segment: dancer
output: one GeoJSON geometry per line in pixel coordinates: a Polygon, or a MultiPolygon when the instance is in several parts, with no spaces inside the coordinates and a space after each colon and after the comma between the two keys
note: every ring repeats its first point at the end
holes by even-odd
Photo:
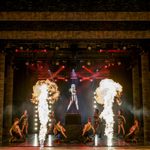
{"type": "Polygon", "coordinates": [[[70,108],[74,101],[76,108],[77,112],[79,110],[78,101],[77,97],[76,92],[75,84],[71,84],[71,88],[69,90],[71,93],[71,98],[68,106],[67,109],[68,112],[70,108]]]}
{"type": "Polygon", "coordinates": [[[127,141],[130,137],[132,140],[132,141],[137,143],[137,139],[139,132],[139,123],[137,119],[134,120],[134,125],[132,125],[132,126],[129,131],[130,132],[126,135],[126,139],[127,141]]]}
{"type": "Polygon", "coordinates": [[[67,137],[66,133],[65,135],[66,129],[62,126],[60,121],[58,121],[58,122],[54,127],[54,131],[53,129],[54,135],[56,135],[60,136],[60,134],[62,134],[64,138],[68,138],[67,137]]]}
{"type": "Polygon", "coordinates": [[[118,124],[118,137],[120,135],[121,129],[124,137],[125,134],[124,124],[126,123],[126,119],[125,118],[122,114],[121,110],[118,110],[117,118],[118,124]]]}
{"type": "Polygon", "coordinates": [[[19,142],[23,141],[23,136],[21,132],[21,130],[19,126],[19,118],[15,118],[14,122],[12,126],[9,131],[9,132],[11,136],[11,137],[9,141],[10,142],[19,142]]]}
{"type": "Polygon", "coordinates": [[[82,136],[86,138],[85,139],[84,142],[88,142],[92,140],[91,139],[90,137],[93,133],[95,136],[95,130],[91,122],[91,118],[88,118],[88,122],[85,124],[82,132],[82,136]]]}
{"type": "Polygon", "coordinates": [[[26,109],[20,119],[20,122],[22,122],[22,129],[21,130],[23,134],[27,135],[28,133],[28,114],[26,109]]]}

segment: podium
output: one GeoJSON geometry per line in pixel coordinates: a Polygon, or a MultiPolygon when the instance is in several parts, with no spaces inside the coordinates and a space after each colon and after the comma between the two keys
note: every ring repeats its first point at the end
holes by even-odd
{"type": "Polygon", "coordinates": [[[78,113],[67,113],[65,116],[65,125],[81,125],[81,115],[78,113]]]}
{"type": "Polygon", "coordinates": [[[82,130],[81,119],[81,115],[78,113],[72,114],[74,113],[69,114],[67,113],[65,117],[65,122],[66,134],[68,138],[66,139],[69,141],[76,141],[74,140],[80,141],[82,136],[82,130]]]}

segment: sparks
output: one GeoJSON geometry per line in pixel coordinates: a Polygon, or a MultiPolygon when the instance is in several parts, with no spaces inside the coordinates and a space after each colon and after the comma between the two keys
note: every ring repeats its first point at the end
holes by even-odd
{"type": "Polygon", "coordinates": [[[118,97],[122,91],[122,86],[118,83],[117,83],[110,79],[103,79],[105,80],[101,80],[101,81],[98,88],[96,89],[94,98],[95,98],[97,102],[104,105],[104,108],[101,114],[100,113],[100,118],[102,118],[104,119],[106,124],[105,125],[105,134],[107,137],[107,146],[112,146],[113,131],[114,121],[114,115],[112,107],[113,107],[114,99],[116,95],[118,97]]]}
{"type": "Polygon", "coordinates": [[[37,82],[35,86],[33,86],[33,92],[31,101],[35,104],[38,104],[38,111],[40,124],[39,139],[40,144],[40,148],[42,148],[44,147],[44,143],[47,131],[47,125],[49,117],[49,111],[48,104],[49,100],[52,104],[58,99],[60,93],[59,93],[57,85],[55,83],[48,80],[42,80],[37,82]]]}
{"type": "Polygon", "coordinates": [[[39,117],[40,123],[40,129],[39,136],[40,146],[43,147],[44,145],[45,138],[47,131],[47,129],[48,117],[49,119],[48,115],[49,113],[47,100],[48,96],[48,88],[46,84],[42,84],[39,88],[41,92],[40,93],[39,98],[38,96],[39,101],[38,106],[39,117]]]}

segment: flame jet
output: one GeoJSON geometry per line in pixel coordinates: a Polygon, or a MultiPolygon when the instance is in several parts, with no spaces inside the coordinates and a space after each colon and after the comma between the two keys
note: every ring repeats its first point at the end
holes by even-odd
{"type": "Polygon", "coordinates": [[[111,79],[104,79],[100,81],[99,86],[96,90],[94,94],[96,95],[94,97],[98,103],[103,105],[104,108],[100,115],[100,118],[103,118],[105,121],[105,134],[107,137],[107,146],[112,146],[113,131],[114,123],[114,116],[113,109],[112,109],[115,97],[117,97],[117,99],[120,99],[121,94],[122,90],[122,86],[118,83],[115,82],[111,79]]]}
{"type": "Polygon", "coordinates": [[[38,105],[38,110],[40,125],[39,138],[40,146],[41,150],[44,146],[44,143],[47,131],[47,125],[49,117],[49,113],[48,104],[50,101],[52,104],[54,103],[58,100],[60,93],[56,84],[56,83],[53,82],[47,79],[48,80],[41,80],[37,81],[35,85],[33,86],[33,90],[31,102],[38,105]]]}

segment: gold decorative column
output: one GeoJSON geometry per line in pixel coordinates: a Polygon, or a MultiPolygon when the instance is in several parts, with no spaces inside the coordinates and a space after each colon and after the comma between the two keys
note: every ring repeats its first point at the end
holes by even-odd
{"type": "Polygon", "coordinates": [[[4,98],[4,86],[5,80],[4,82],[5,78],[5,55],[1,53],[0,54],[0,143],[2,143],[3,129],[3,112],[4,98]]]}
{"type": "Polygon", "coordinates": [[[142,81],[142,92],[143,108],[143,113],[144,129],[144,141],[145,143],[149,142],[150,136],[150,85],[149,70],[149,64],[148,53],[144,53],[141,57],[141,65],[142,81]]]}

